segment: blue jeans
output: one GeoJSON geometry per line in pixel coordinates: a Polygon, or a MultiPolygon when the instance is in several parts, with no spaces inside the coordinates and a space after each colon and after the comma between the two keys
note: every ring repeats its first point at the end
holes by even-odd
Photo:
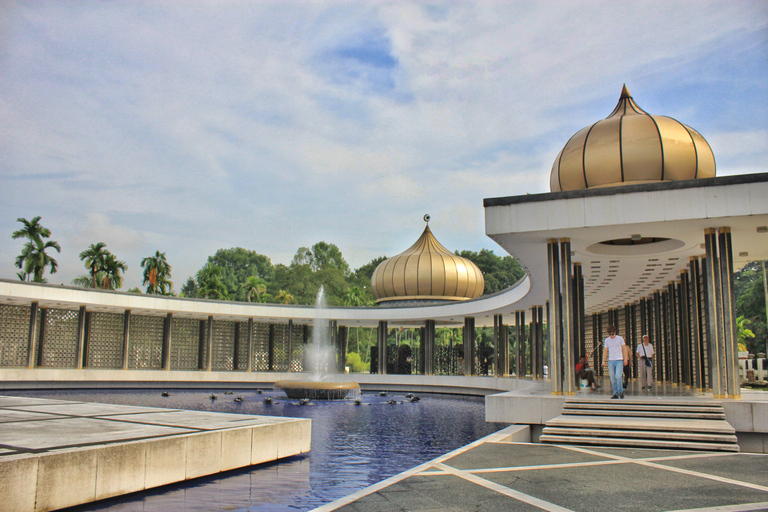
{"type": "Polygon", "coordinates": [[[609,373],[613,394],[614,395],[619,396],[623,391],[623,366],[624,368],[623,360],[608,360],[609,373]]]}

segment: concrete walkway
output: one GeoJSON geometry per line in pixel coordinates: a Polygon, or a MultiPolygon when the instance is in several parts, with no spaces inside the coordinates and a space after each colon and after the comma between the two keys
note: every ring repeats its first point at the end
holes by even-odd
{"type": "Polygon", "coordinates": [[[423,512],[451,511],[456,512],[545,510],[550,511],[687,511],[691,510],[734,511],[768,510],[768,455],[758,454],[561,446],[511,442],[521,427],[513,426],[349,496],[317,509],[317,512],[336,510],[347,512],[385,512],[400,511],[423,512]]]}
{"type": "Polygon", "coordinates": [[[309,451],[311,440],[311,420],[262,416],[164,409],[22,397],[0,396],[0,511],[20,512],[53,510],[286,457],[309,451]]]}

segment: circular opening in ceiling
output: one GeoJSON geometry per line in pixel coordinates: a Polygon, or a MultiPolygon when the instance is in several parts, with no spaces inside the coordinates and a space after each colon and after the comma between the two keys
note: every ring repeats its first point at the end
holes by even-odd
{"type": "Polygon", "coordinates": [[[636,255],[657,254],[676,250],[685,246],[684,242],[675,239],[656,237],[634,237],[630,238],[615,239],[599,242],[589,246],[585,249],[591,253],[607,255],[624,255],[631,256],[636,255]]]}

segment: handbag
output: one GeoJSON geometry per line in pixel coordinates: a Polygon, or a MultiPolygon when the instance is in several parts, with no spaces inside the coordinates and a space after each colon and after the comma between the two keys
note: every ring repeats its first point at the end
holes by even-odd
{"type": "Polygon", "coordinates": [[[647,367],[651,367],[653,366],[652,362],[652,358],[648,358],[647,355],[646,351],[644,347],[644,343],[640,346],[642,346],[645,358],[644,357],[645,364],[647,367]]]}

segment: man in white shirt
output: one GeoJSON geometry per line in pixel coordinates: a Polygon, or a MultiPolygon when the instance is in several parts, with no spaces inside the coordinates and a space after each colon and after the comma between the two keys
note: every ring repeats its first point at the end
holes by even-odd
{"type": "Polygon", "coordinates": [[[636,351],[639,361],[639,371],[641,378],[641,389],[648,389],[650,390],[653,383],[653,363],[652,358],[654,354],[654,349],[652,344],[650,344],[649,337],[648,335],[642,335],[642,343],[638,345],[636,351]]]}
{"type": "Polygon", "coordinates": [[[625,364],[628,364],[628,360],[625,356],[623,348],[625,344],[624,340],[621,336],[617,335],[617,330],[615,326],[609,325],[607,331],[609,336],[604,340],[604,352],[602,366],[604,367],[608,364],[609,373],[613,394],[611,399],[624,398],[623,385],[623,369],[625,364]]]}

